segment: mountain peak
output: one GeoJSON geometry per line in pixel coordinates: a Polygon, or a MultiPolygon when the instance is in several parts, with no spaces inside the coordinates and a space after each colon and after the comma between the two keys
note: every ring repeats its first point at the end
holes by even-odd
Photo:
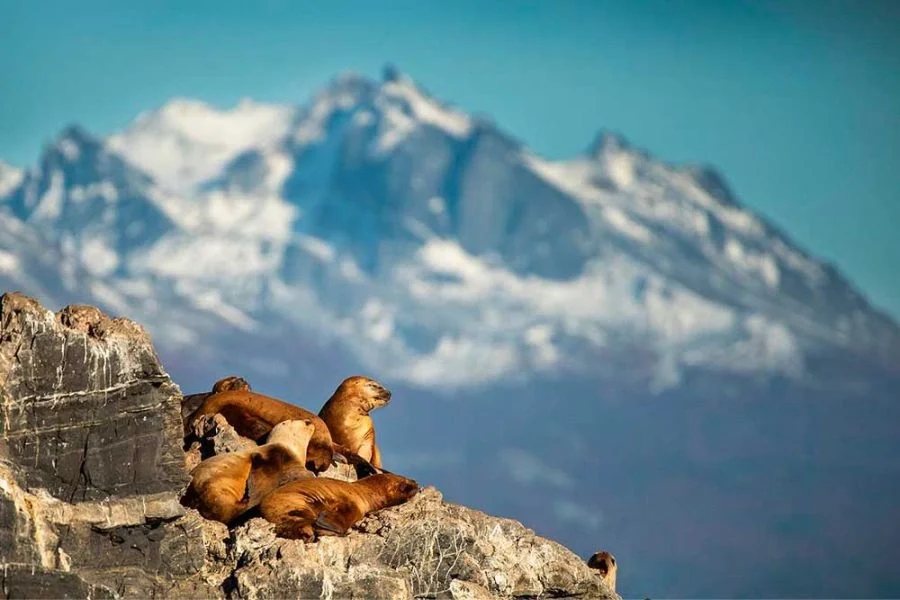
{"type": "Polygon", "coordinates": [[[386,63],[382,69],[382,75],[381,79],[383,83],[389,83],[408,82],[412,83],[412,78],[406,74],[393,63],[386,63]]]}
{"type": "Polygon", "coordinates": [[[96,155],[102,147],[102,142],[82,127],[75,124],[70,124],[63,128],[50,145],[45,145],[42,160],[44,164],[74,164],[82,161],[85,155],[90,156],[96,155]]]}
{"type": "Polygon", "coordinates": [[[600,158],[607,154],[633,150],[633,147],[627,139],[619,133],[607,130],[600,130],[595,136],[588,149],[588,153],[591,157],[600,158]]]}
{"type": "Polygon", "coordinates": [[[67,139],[76,142],[85,142],[96,141],[96,138],[80,125],[72,123],[64,127],[57,136],[57,140],[67,139]]]}
{"type": "Polygon", "coordinates": [[[384,65],[382,72],[382,81],[387,83],[388,82],[395,82],[400,80],[403,76],[403,75],[396,66],[390,63],[384,65]]]}

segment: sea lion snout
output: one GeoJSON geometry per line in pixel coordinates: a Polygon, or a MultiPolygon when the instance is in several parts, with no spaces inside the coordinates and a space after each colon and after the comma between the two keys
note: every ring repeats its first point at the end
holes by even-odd
{"type": "Polygon", "coordinates": [[[380,399],[389,400],[392,394],[390,390],[382,384],[376,381],[372,380],[367,384],[372,394],[376,397],[380,399]]]}
{"type": "Polygon", "coordinates": [[[380,385],[381,388],[380,393],[380,397],[386,404],[390,401],[392,396],[392,392],[388,389],[380,385]]]}
{"type": "Polygon", "coordinates": [[[366,385],[365,393],[370,398],[370,402],[374,404],[373,408],[375,408],[387,405],[390,401],[392,396],[392,392],[382,384],[371,379],[366,385]]]}
{"type": "Polygon", "coordinates": [[[408,480],[402,482],[400,486],[402,494],[408,498],[412,497],[419,493],[423,488],[414,480],[408,480]]]}

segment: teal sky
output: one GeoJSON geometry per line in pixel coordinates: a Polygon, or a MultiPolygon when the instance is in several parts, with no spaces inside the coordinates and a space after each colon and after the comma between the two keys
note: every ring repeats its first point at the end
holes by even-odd
{"type": "Polygon", "coordinates": [[[304,2],[0,0],[0,158],[22,167],[36,162],[41,146],[67,123],[76,122],[101,135],[123,127],[142,110],[157,106],[173,96],[188,96],[226,107],[245,96],[272,101],[302,102],[340,70],[356,70],[376,77],[385,62],[393,62],[436,95],[471,112],[485,113],[541,154],[558,159],[581,152],[599,128],[614,130],[664,160],[709,162],[720,168],[743,201],[773,220],[811,252],[836,263],[879,306],[900,318],[900,31],[900,1],[769,0],[739,1],[590,0],[443,2],[420,0],[304,2]]]}

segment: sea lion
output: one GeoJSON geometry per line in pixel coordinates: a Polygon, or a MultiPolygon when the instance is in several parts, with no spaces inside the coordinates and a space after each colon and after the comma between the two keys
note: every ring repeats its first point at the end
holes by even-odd
{"type": "Polygon", "coordinates": [[[284,421],[273,428],[266,444],[261,446],[214,456],[199,463],[191,472],[192,479],[184,498],[185,505],[197,509],[205,518],[222,522],[227,525],[243,513],[258,505],[265,495],[285,483],[313,475],[305,469],[307,446],[316,427],[309,419],[284,421]]]}
{"type": "Polygon", "coordinates": [[[616,585],[617,566],[616,561],[613,555],[607,551],[598,551],[588,559],[587,564],[590,568],[598,570],[600,574],[611,590],[615,591],[616,585]]]}
{"type": "Polygon", "coordinates": [[[341,445],[378,468],[382,467],[381,455],[375,439],[374,423],[368,412],[389,404],[392,392],[376,381],[362,376],[353,376],[344,379],[320,411],[319,415],[327,425],[334,442],[341,445]]]}
{"type": "Polygon", "coordinates": [[[212,393],[218,393],[226,391],[251,391],[251,387],[248,381],[241,377],[237,376],[228,376],[217,381],[212,388],[212,393]]]}
{"type": "Polygon", "coordinates": [[[261,502],[259,508],[262,516],[275,525],[276,534],[282,537],[310,541],[321,535],[344,535],[367,514],[405,502],[420,490],[416,481],[391,473],[378,473],[352,483],[328,478],[307,479],[288,483],[269,493],[261,502]]]}
{"type": "Polygon", "coordinates": [[[227,391],[250,391],[251,389],[249,382],[243,378],[238,376],[227,376],[215,382],[210,392],[205,392],[183,396],[181,407],[184,432],[185,438],[191,433],[192,419],[193,414],[206,398],[215,393],[227,391]]]}
{"type": "Polygon", "coordinates": [[[325,470],[331,465],[335,451],[329,429],[323,420],[315,414],[305,409],[259,393],[245,390],[228,390],[208,395],[187,420],[191,424],[201,416],[219,413],[240,435],[257,441],[270,432],[275,425],[287,420],[310,420],[316,427],[308,446],[306,466],[309,470],[317,473],[325,470]]]}

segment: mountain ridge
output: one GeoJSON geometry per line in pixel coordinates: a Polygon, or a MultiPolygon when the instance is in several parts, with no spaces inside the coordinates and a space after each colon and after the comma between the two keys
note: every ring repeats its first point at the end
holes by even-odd
{"type": "Polygon", "coordinates": [[[644,337],[658,361],[653,375],[699,366],[778,373],[800,378],[811,353],[833,346],[898,368],[900,329],[886,314],[874,308],[834,266],[817,261],[771,222],[745,208],[718,171],[707,165],[672,165],[653,158],[616,133],[600,130],[584,153],[563,161],[547,161],[490,123],[437,100],[396,68],[388,66],[380,82],[349,72],[336,77],[305,106],[268,104],[245,99],[225,110],[183,97],[141,114],[129,128],[99,140],[75,125],[67,128],[49,145],[36,169],[28,169],[0,200],[0,206],[50,239],[65,231],[61,254],[81,253],[80,266],[97,277],[113,274],[133,285],[164,287],[171,298],[190,296],[198,286],[216,287],[201,304],[218,318],[248,332],[260,324],[253,314],[293,300],[331,318],[299,320],[298,326],[343,331],[351,339],[360,327],[373,348],[356,352],[364,364],[402,376],[401,364],[415,363],[421,373],[410,380],[454,380],[443,371],[472,368],[493,356],[485,381],[506,378],[522,368],[559,370],[583,344],[604,346],[607,338],[644,337]],[[501,325],[484,303],[488,299],[517,314],[515,327],[501,325]],[[440,310],[455,311],[455,325],[442,316],[426,328],[401,314],[432,318],[440,310]],[[121,233],[134,221],[147,221],[135,240],[121,233]],[[332,311],[336,299],[351,298],[352,310],[332,311]],[[222,278],[244,290],[242,299],[221,285],[222,278]],[[106,245],[77,237],[86,230],[106,245]]]}

